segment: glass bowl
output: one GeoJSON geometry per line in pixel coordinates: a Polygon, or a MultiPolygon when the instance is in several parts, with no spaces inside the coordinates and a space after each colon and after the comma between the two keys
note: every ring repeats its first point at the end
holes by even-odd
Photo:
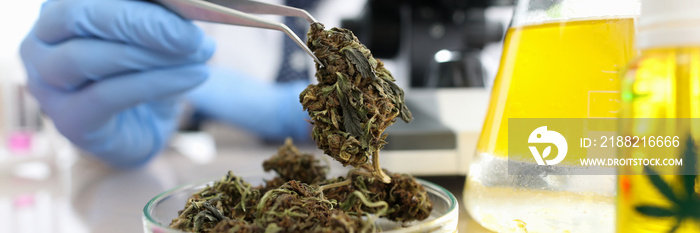
{"type": "MultiPolygon", "coordinates": [[[[430,182],[419,179],[415,179],[425,187],[429,197],[433,203],[433,209],[429,217],[425,220],[408,222],[402,226],[402,224],[380,218],[377,223],[384,232],[400,233],[398,232],[457,232],[458,214],[458,203],[454,196],[444,188],[430,182]]],[[[212,185],[214,181],[208,181],[196,182],[171,189],[152,198],[146,205],[143,210],[143,220],[144,232],[149,233],[181,233],[182,231],[168,227],[172,219],[176,217],[179,210],[183,208],[187,200],[192,194],[208,185],[212,185]]],[[[245,181],[255,185],[262,182],[262,177],[257,180],[244,178],[245,181]]]]}

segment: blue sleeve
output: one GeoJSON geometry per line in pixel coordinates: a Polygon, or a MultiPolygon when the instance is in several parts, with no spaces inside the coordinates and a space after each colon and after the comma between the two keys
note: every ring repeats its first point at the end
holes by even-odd
{"type": "Polygon", "coordinates": [[[209,79],[202,85],[193,90],[186,96],[197,111],[205,116],[246,130],[266,140],[281,141],[290,136],[297,142],[311,142],[310,132],[311,126],[308,115],[303,109],[299,101],[299,95],[303,89],[307,87],[309,83],[304,81],[281,83],[268,83],[260,80],[234,71],[217,68],[212,68],[209,79]]]}

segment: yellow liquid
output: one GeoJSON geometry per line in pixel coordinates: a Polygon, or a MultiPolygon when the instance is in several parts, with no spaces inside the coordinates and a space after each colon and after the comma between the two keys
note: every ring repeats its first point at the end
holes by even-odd
{"type": "MultiPolygon", "coordinates": [[[[625,74],[623,98],[623,117],[628,118],[700,118],[700,48],[669,48],[644,51],[641,57],[632,63],[625,74]]],[[[639,212],[635,207],[644,205],[655,206],[672,209],[677,207],[654,186],[646,175],[619,176],[618,189],[617,220],[617,232],[624,233],[670,232],[672,228],[677,227],[674,232],[679,233],[700,232],[700,210],[696,210],[697,217],[684,218],[678,223],[679,216],[661,217],[650,217],[639,212]]],[[[660,176],[680,199],[688,198],[681,182],[682,176],[665,175],[660,176]]],[[[700,138],[700,125],[679,125],[674,129],[663,128],[663,131],[673,132],[677,135],[685,135],[692,134],[697,146],[700,138]]],[[[645,125],[641,128],[636,125],[627,125],[622,127],[623,133],[630,135],[641,135],[643,130],[656,130],[653,125],[645,125]]],[[[631,148],[621,153],[624,155],[647,156],[643,148],[631,148]]],[[[696,175],[694,191],[695,198],[700,199],[700,185],[696,175]]]]}
{"type": "Polygon", "coordinates": [[[618,72],[636,55],[634,48],[634,21],[630,18],[619,18],[565,22],[560,22],[512,28],[507,31],[500,68],[493,87],[489,108],[477,148],[479,152],[487,153],[499,157],[506,157],[508,153],[508,118],[576,118],[599,117],[616,117],[619,110],[619,94],[620,84],[618,72]]]}
{"type": "Polygon", "coordinates": [[[508,118],[563,118],[618,117],[620,86],[619,72],[636,54],[634,43],[634,20],[630,18],[611,18],[549,23],[510,28],[506,35],[500,68],[493,87],[490,105],[465,186],[465,206],[475,220],[490,230],[501,232],[584,232],[608,233],[614,232],[614,208],[615,176],[512,176],[507,174],[508,136],[508,118]]]}

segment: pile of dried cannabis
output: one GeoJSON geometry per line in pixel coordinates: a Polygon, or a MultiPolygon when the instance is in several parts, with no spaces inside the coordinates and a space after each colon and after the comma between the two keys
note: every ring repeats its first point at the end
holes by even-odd
{"type": "Polygon", "coordinates": [[[313,127],[312,136],[321,150],[343,164],[355,167],[368,163],[371,155],[374,171],[387,183],[389,178],[382,174],[378,161],[378,152],[386,144],[384,130],[396,121],[397,116],[406,122],[411,120],[411,114],[404,102],[404,92],[393,82],[396,81],[380,60],[375,59],[367,48],[359,42],[350,30],[339,28],[324,30],[323,23],[312,23],[308,36],[307,45],[324,64],[317,64],[316,76],[319,84],[308,86],[300,95],[300,101],[312,120],[313,127]]]}
{"type": "MultiPolygon", "coordinates": [[[[352,185],[346,185],[332,189],[324,190],[325,197],[331,200],[345,200],[339,204],[342,210],[362,214],[363,212],[376,213],[380,210],[373,208],[355,200],[358,197],[352,194],[358,191],[364,196],[367,197],[369,202],[386,202],[388,209],[384,217],[393,221],[405,222],[415,220],[421,220],[428,217],[432,209],[432,203],[429,199],[423,186],[419,185],[413,177],[405,174],[394,174],[384,171],[391,177],[391,184],[383,183],[368,175],[356,172],[350,176],[352,185]]],[[[344,181],[347,178],[339,177],[334,182],[344,181]]]]}
{"type": "Polygon", "coordinates": [[[300,95],[300,101],[309,114],[313,123],[312,137],[320,149],[343,164],[355,167],[347,176],[326,180],[328,167],[320,164],[312,155],[299,152],[290,139],[278,150],[277,154],[263,163],[264,171],[275,171],[278,176],[255,188],[230,172],[220,180],[192,195],[177,218],[173,219],[170,227],[192,232],[375,232],[381,230],[374,224],[377,218],[386,218],[393,221],[404,222],[427,219],[432,209],[432,203],[423,187],[410,175],[389,173],[379,167],[379,151],[386,143],[385,129],[399,117],[408,123],[411,119],[411,114],[404,102],[404,93],[394,82],[394,78],[383,66],[382,62],[373,58],[370,52],[349,30],[334,28],[326,31],[321,23],[313,23],[309,31],[307,45],[324,64],[317,64],[317,74],[318,84],[308,86],[300,95]]]}
{"type": "Polygon", "coordinates": [[[264,162],[265,169],[274,170],[278,176],[265,184],[255,187],[230,172],[218,181],[192,195],[188,200],[183,210],[179,211],[179,216],[171,221],[170,227],[190,232],[352,232],[375,232],[380,230],[375,224],[375,220],[380,217],[395,221],[405,222],[426,219],[433,208],[424,188],[411,176],[402,174],[391,174],[392,183],[387,184],[377,180],[369,173],[360,169],[352,171],[348,178],[342,177],[326,180],[324,172],[329,169],[311,155],[299,153],[298,149],[288,140],[276,155],[264,162]],[[312,174],[323,173],[309,184],[289,178],[290,171],[299,172],[292,177],[303,173],[312,174]]]}

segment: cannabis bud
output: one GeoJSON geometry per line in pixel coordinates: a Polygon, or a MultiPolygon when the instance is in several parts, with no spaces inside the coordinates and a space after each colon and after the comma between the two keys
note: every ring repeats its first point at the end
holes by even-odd
{"type": "Polygon", "coordinates": [[[240,219],[253,220],[255,208],[261,196],[260,191],[229,171],[226,175],[212,185],[202,189],[192,195],[188,200],[184,209],[178,212],[178,217],[172,220],[170,227],[177,229],[193,232],[208,232],[222,222],[227,222],[231,219],[240,219]]]}
{"type": "Polygon", "coordinates": [[[324,64],[324,66],[318,65],[316,75],[318,84],[308,86],[300,95],[300,101],[312,120],[313,127],[312,136],[320,149],[346,166],[350,165],[357,167],[367,163],[372,155],[375,169],[380,171],[376,155],[386,142],[385,129],[396,121],[396,116],[408,123],[412,117],[404,102],[404,92],[394,83],[395,79],[380,60],[373,58],[370,51],[357,39],[350,30],[339,28],[324,30],[323,24],[317,22],[312,24],[309,31],[307,45],[324,64]]]}
{"type": "Polygon", "coordinates": [[[255,221],[268,227],[265,229],[275,232],[349,232],[360,231],[359,229],[369,228],[374,232],[374,224],[356,216],[351,215],[334,208],[334,202],[328,200],[323,197],[316,187],[312,186],[292,180],[275,189],[268,191],[262,198],[258,207],[259,211],[255,221]]]}
{"type": "Polygon", "coordinates": [[[314,184],[322,180],[324,180],[329,169],[328,167],[320,164],[319,160],[312,155],[307,153],[302,153],[294,146],[291,138],[287,138],[283,146],[279,148],[277,154],[269,159],[264,161],[263,166],[264,170],[267,171],[274,170],[282,180],[287,181],[294,180],[309,184],[314,184]]]}
{"type": "Polygon", "coordinates": [[[265,228],[257,225],[251,224],[243,220],[235,219],[227,219],[218,223],[215,227],[211,229],[211,232],[225,232],[248,233],[265,233],[265,228]]]}
{"type": "Polygon", "coordinates": [[[388,208],[385,213],[381,213],[387,219],[394,221],[406,222],[416,220],[422,220],[428,218],[432,210],[433,206],[424,187],[415,180],[415,178],[407,174],[387,173],[391,178],[392,182],[388,184],[381,182],[373,177],[361,174],[356,174],[352,175],[348,178],[341,177],[336,180],[332,180],[332,182],[341,182],[351,178],[351,184],[324,191],[326,198],[339,201],[340,208],[344,211],[362,214],[364,212],[376,214],[380,213],[379,208],[369,206],[365,204],[355,196],[351,194],[358,191],[368,198],[368,202],[383,202],[387,203],[388,208]]]}

